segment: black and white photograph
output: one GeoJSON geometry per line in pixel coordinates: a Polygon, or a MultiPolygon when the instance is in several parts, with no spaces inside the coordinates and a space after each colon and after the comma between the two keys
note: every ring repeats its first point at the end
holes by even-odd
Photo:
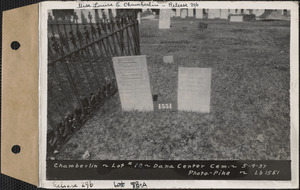
{"type": "MultiPolygon", "coordinates": [[[[132,161],[146,161],[140,163],[139,168],[149,167],[168,169],[181,166],[179,162],[187,163],[186,167],[194,170],[187,170],[186,175],[194,179],[198,176],[202,176],[201,170],[195,168],[192,161],[270,161],[276,166],[277,161],[284,161],[287,171],[271,170],[253,170],[256,179],[286,180],[291,180],[290,162],[291,158],[291,85],[290,45],[291,41],[291,9],[253,9],[201,8],[181,7],[165,9],[152,7],[138,9],[114,8],[91,8],[89,4],[79,3],[78,9],[47,9],[47,133],[46,158],[48,171],[70,167],[59,162],[78,161],[85,163],[92,161],[101,161],[102,167],[106,167],[105,161],[127,162],[130,166],[132,161]]],[[[233,166],[224,165],[225,169],[206,173],[227,179],[225,170],[233,166]]],[[[53,172],[47,179],[70,179],[53,177],[53,172]]],[[[247,175],[245,170],[236,175],[247,175]]],[[[253,169],[245,163],[240,165],[253,169]]]]}
{"type": "Polygon", "coordinates": [[[6,1],[2,15],[1,106],[1,167],[0,185],[25,188],[24,184],[37,188],[57,189],[299,189],[299,3],[295,1],[104,1],[59,0],[55,1],[33,0],[29,2],[10,3],[6,1]]]}
{"type": "Polygon", "coordinates": [[[286,160],[290,159],[289,66],[290,23],[288,10],[205,9],[160,9],[132,10],[104,9],[70,10],[50,10],[48,20],[48,122],[47,151],[49,159],[61,159],[65,160],[84,159],[103,160],[107,159],[118,160],[130,159],[153,160],[208,160],[213,159],[222,160],[241,159],[286,160]],[[153,104],[158,104],[155,110],[153,104]]]}

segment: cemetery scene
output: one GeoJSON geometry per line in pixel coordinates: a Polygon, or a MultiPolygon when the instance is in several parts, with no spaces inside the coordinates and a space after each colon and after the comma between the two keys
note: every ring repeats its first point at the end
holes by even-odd
{"type": "Polygon", "coordinates": [[[54,160],[286,160],[290,159],[290,16],[289,10],[240,9],[145,9],[123,10],[110,9],[48,10],[48,64],[47,159],[54,160]]]}

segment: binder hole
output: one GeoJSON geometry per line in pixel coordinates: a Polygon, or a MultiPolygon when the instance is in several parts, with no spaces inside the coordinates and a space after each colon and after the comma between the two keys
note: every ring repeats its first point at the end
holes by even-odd
{"type": "Polygon", "coordinates": [[[21,46],[19,42],[15,41],[14,40],[11,44],[11,48],[14,50],[18,50],[20,47],[21,46]]]}
{"type": "Polygon", "coordinates": [[[21,149],[22,148],[18,145],[14,145],[11,150],[12,152],[16,154],[20,153],[21,149]]]}

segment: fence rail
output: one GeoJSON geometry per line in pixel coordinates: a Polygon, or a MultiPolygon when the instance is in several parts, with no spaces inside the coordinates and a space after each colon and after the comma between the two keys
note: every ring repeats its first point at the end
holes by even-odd
{"type": "Polygon", "coordinates": [[[104,15],[98,23],[91,23],[92,16],[89,16],[90,22],[85,24],[77,23],[75,17],[75,22],[71,22],[63,18],[60,20],[54,19],[50,14],[48,20],[48,140],[48,155],[59,149],[71,136],[74,132],[82,126],[101,105],[107,99],[114,95],[117,91],[116,80],[112,63],[112,57],[118,56],[139,55],[140,51],[139,31],[138,22],[133,12],[128,12],[123,14],[108,18],[104,15]]]}

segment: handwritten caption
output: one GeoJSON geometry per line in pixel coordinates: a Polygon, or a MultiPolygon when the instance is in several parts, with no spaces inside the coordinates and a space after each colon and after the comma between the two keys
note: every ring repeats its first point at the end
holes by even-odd
{"type": "Polygon", "coordinates": [[[57,162],[53,164],[53,167],[59,169],[94,169],[103,167],[104,168],[119,169],[127,167],[131,168],[144,169],[181,169],[185,170],[187,175],[198,176],[230,176],[232,172],[236,172],[236,169],[238,169],[239,174],[246,175],[249,173],[249,169],[253,169],[250,171],[254,172],[254,175],[279,175],[280,171],[278,170],[267,170],[267,164],[246,164],[248,163],[240,164],[218,164],[214,163],[210,164],[187,164],[183,163],[171,164],[150,163],[136,162],[128,161],[130,162],[115,162],[98,164],[92,163],[87,163],[83,164],[79,163],[67,164],[57,162]]]}
{"type": "Polygon", "coordinates": [[[148,1],[134,2],[124,1],[122,2],[89,2],[79,2],[77,6],[76,7],[77,9],[96,8],[143,8],[193,8],[200,7],[200,4],[196,2],[162,2],[148,1]]]}
{"type": "MultiPolygon", "coordinates": [[[[94,183],[92,181],[76,182],[65,182],[59,181],[61,182],[53,182],[52,184],[54,188],[63,189],[77,188],[86,189],[90,189],[94,187],[94,183]]],[[[139,181],[132,181],[128,182],[120,181],[113,181],[111,185],[113,185],[110,187],[117,188],[124,188],[141,189],[146,188],[148,187],[146,183],[147,182],[139,181]]]]}
{"type": "MultiPolygon", "coordinates": [[[[165,179],[188,179],[186,180],[201,179],[228,180],[291,180],[291,160],[257,160],[253,161],[249,160],[226,161],[218,160],[214,161],[210,160],[204,161],[182,161],[136,160],[47,160],[46,178],[49,180],[80,180],[84,179],[89,180],[142,180],[165,179]]],[[[132,183],[137,187],[144,187],[148,184],[138,183],[132,183]]],[[[115,182],[114,186],[122,187],[122,182],[115,182]]],[[[89,184],[85,184],[85,186],[89,186],[89,184]]]]}

